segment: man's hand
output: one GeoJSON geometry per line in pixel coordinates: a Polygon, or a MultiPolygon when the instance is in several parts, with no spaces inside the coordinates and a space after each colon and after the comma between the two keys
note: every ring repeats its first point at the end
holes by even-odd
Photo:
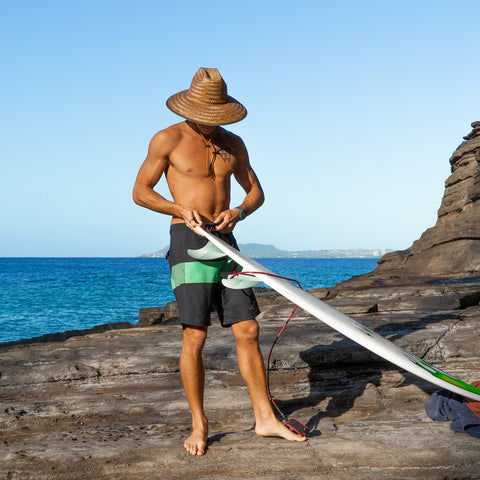
{"type": "Polygon", "coordinates": [[[226,210],[222,212],[218,215],[214,221],[217,225],[216,230],[222,233],[228,233],[232,232],[236,224],[239,220],[239,209],[235,208],[231,210],[226,210]]]}
{"type": "Polygon", "coordinates": [[[197,234],[200,235],[195,229],[195,227],[204,225],[203,224],[200,214],[195,210],[189,207],[182,206],[180,207],[181,215],[187,226],[188,227],[197,234]]]}

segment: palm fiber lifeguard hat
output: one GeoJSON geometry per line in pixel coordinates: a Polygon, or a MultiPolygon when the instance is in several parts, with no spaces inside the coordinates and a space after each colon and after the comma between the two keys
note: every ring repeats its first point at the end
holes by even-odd
{"type": "Polygon", "coordinates": [[[243,119],[247,114],[246,108],[239,102],[227,94],[227,85],[216,68],[200,68],[195,75],[192,80],[190,88],[173,95],[166,102],[168,108],[175,113],[182,117],[200,124],[209,125],[224,125],[234,123],[243,119]]]}

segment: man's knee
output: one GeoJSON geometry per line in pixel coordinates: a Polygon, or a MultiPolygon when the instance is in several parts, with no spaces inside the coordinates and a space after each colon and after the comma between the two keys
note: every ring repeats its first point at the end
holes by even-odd
{"type": "Polygon", "coordinates": [[[207,337],[207,333],[208,327],[199,327],[189,326],[185,325],[183,331],[183,350],[194,351],[201,351],[203,348],[207,337]]]}
{"type": "Polygon", "coordinates": [[[258,342],[259,329],[258,323],[254,320],[250,320],[242,322],[233,325],[232,329],[237,343],[245,343],[258,342]]]}

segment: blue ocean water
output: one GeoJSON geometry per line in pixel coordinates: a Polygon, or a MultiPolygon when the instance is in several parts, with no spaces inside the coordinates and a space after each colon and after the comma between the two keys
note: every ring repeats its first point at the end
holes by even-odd
{"type": "MultiPolygon", "coordinates": [[[[171,290],[168,263],[164,258],[0,258],[0,342],[12,341],[40,336],[45,334],[90,328],[102,324],[118,322],[137,323],[139,308],[161,306],[175,299],[171,290]]],[[[295,259],[275,258],[258,260],[265,266],[276,273],[299,281],[304,289],[332,286],[355,275],[367,273],[375,268],[377,259],[295,259]]]]}

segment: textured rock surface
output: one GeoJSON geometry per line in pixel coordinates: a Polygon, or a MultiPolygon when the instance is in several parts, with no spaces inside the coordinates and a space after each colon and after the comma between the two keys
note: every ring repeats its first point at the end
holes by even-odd
{"type": "Polygon", "coordinates": [[[458,278],[480,275],[480,122],[472,123],[473,131],[465,137],[465,141],[457,148],[450,159],[451,175],[446,181],[444,194],[438,214],[436,226],[425,231],[421,237],[407,250],[389,253],[382,258],[376,271],[369,276],[371,280],[387,276],[439,277],[458,278]]]}
{"type": "MultiPolygon", "coordinates": [[[[238,373],[232,334],[215,324],[211,329],[205,352],[207,374],[206,405],[212,428],[206,457],[190,458],[181,445],[189,430],[189,411],[184,397],[178,367],[178,353],[181,343],[181,326],[161,325],[76,336],[65,341],[6,346],[0,349],[1,380],[0,441],[2,445],[0,479],[153,479],[196,478],[223,479],[258,478],[277,479],[352,478],[411,479],[480,478],[479,440],[463,434],[453,434],[446,423],[428,422],[422,404],[438,388],[403,372],[346,339],[302,311],[294,319],[273,354],[272,390],[283,410],[309,424],[313,434],[305,445],[292,444],[278,439],[257,437],[252,430],[253,422],[248,393],[238,373]]],[[[361,322],[447,372],[469,381],[479,378],[479,306],[460,307],[466,291],[453,285],[421,292],[413,288],[400,294],[396,286],[375,292],[374,299],[358,291],[358,312],[374,301],[380,307],[377,313],[351,314],[361,322]],[[442,293],[450,299],[448,304],[442,303],[442,293]],[[437,299],[444,308],[432,308],[437,299]],[[426,309],[426,293],[431,295],[426,309]]],[[[280,297],[263,302],[261,342],[264,356],[292,305],[280,297]]],[[[352,312],[354,301],[343,307],[340,293],[331,303],[352,312]]],[[[325,296],[327,292],[319,290],[317,296],[325,296]]],[[[475,292],[480,285],[469,284],[475,292]]]]}
{"type": "MultiPolygon", "coordinates": [[[[22,344],[0,345],[0,479],[26,480],[246,479],[406,479],[480,479],[480,439],[450,432],[448,423],[428,422],[422,403],[438,388],[404,372],[338,334],[307,313],[298,311],[273,354],[272,390],[281,408],[309,425],[313,434],[305,444],[294,444],[278,439],[257,437],[253,431],[253,417],[247,390],[239,375],[231,332],[215,323],[210,330],[205,352],[207,413],[210,420],[209,446],[205,457],[192,457],[183,450],[183,440],[189,433],[190,416],[179,376],[178,355],[181,345],[181,326],[174,325],[177,315],[175,303],[161,308],[142,310],[139,326],[109,325],[92,331],[61,334],[22,344]]],[[[373,274],[352,279],[331,289],[318,289],[312,293],[425,360],[466,381],[480,380],[480,286],[474,217],[477,205],[479,124],[474,124],[474,131],[452,156],[452,170],[436,226],[405,252],[387,255],[373,274]],[[469,255],[451,262],[452,246],[469,255]],[[445,247],[449,256],[441,261],[445,247]]],[[[280,296],[273,297],[260,296],[261,347],[265,357],[275,336],[294,306],[280,296]]]]}

